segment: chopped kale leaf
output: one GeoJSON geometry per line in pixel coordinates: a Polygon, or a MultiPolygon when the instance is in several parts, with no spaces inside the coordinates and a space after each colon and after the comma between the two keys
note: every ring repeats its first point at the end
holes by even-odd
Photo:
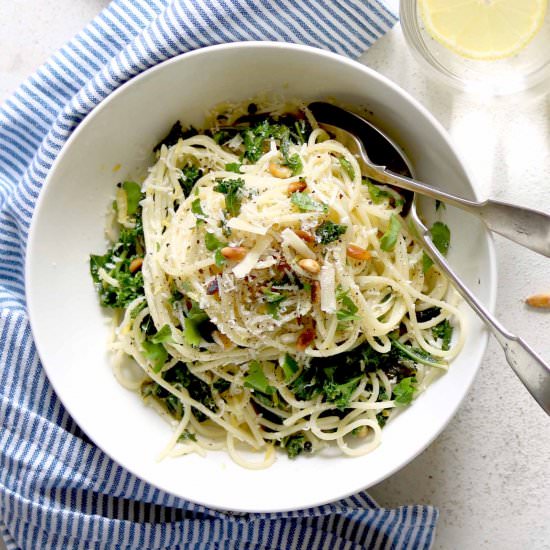
{"type": "Polygon", "coordinates": [[[180,139],[186,139],[193,136],[198,134],[198,132],[195,128],[191,127],[187,128],[183,128],[180,121],[176,121],[176,122],[172,127],[169,132],[153,149],[154,152],[158,152],[163,144],[169,147],[176,144],[180,139]]]}
{"type": "Polygon", "coordinates": [[[144,245],[143,230],[140,216],[137,216],[134,228],[121,227],[118,241],[112,245],[104,255],[90,255],[90,271],[100,298],[100,303],[103,307],[120,308],[126,307],[134,300],[144,294],[143,285],[143,276],[140,269],[133,273],[129,270],[133,259],[142,258],[144,253],[144,245]],[[117,281],[117,285],[112,285],[101,278],[100,273],[101,268],[107,276],[117,281]]]}
{"type": "Polygon", "coordinates": [[[308,442],[303,434],[297,433],[283,438],[281,442],[281,446],[286,450],[287,454],[290,459],[294,459],[303,452],[310,448],[311,444],[308,446],[307,444],[308,442]]]}
{"type": "Polygon", "coordinates": [[[445,351],[449,350],[452,338],[453,332],[453,328],[449,321],[448,322],[447,318],[431,329],[434,337],[442,340],[442,344],[441,349],[445,351]]]}
{"type": "Polygon", "coordinates": [[[392,396],[396,404],[401,405],[405,405],[409,404],[413,400],[416,389],[416,378],[412,377],[404,378],[398,383],[394,387],[392,396]]]}
{"type": "Polygon", "coordinates": [[[196,182],[202,177],[203,173],[200,169],[192,165],[182,168],[182,173],[179,179],[179,182],[182,188],[183,193],[185,198],[189,196],[196,182]]]}

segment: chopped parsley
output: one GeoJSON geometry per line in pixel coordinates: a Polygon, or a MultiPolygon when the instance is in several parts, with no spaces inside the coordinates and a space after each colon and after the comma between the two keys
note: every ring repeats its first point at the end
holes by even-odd
{"type": "Polygon", "coordinates": [[[244,385],[247,387],[265,394],[270,395],[276,392],[274,387],[270,386],[268,381],[262,369],[261,364],[257,361],[253,361],[249,363],[248,374],[244,378],[244,385]]]}
{"type": "MultiPolygon", "coordinates": [[[[450,230],[448,226],[442,222],[439,221],[434,223],[430,229],[431,238],[434,245],[443,256],[446,256],[450,245],[450,230]]],[[[433,264],[433,260],[425,253],[423,255],[423,272],[425,273],[430,269],[433,264]]]]}
{"type": "Polygon", "coordinates": [[[452,338],[453,332],[453,328],[449,321],[448,322],[447,318],[431,329],[434,337],[442,340],[441,349],[445,351],[450,350],[450,345],[452,338]]]}
{"type": "Polygon", "coordinates": [[[233,172],[238,174],[242,173],[240,171],[242,165],[239,163],[229,163],[225,165],[225,170],[231,172],[233,172]]]}
{"type": "Polygon", "coordinates": [[[285,381],[289,382],[288,381],[293,378],[296,373],[298,372],[299,368],[297,363],[295,359],[287,353],[281,363],[281,367],[283,370],[285,377],[285,381]]]}
{"type": "Polygon", "coordinates": [[[195,184],[198,180],[203,175],[202,170],[192,165],[182,168],[182,172],[179,178],[179,182],[182,188],[183,193],[184,197],[188,197],[190,195],[193,188],[195,184]]]}
{"type": "Polygon", "coordinates": [[[240,212],[242,197],[242,189],[245,183],[242,178],[238,178],[232,179],[217,180],[217,183],[214,187],[214,191],[224,194],[226,207],[227,212],[232,216],[238,216],[240,212]]]}
{"type": "Polygon", "coordinates": [[[347,229],[347,225],[333,223],[332,221],[326,220],[317,227],[315,231],[317,243],[318,242],[321,244],[327,244],[334,241],[339,239],[341,235],[345,233],[347,229]]]}
{"type": "Polygon", "coordinates": [[[272,290],[274,288],[268,289],[267,288],[262,291],[266,298],[266,305],[268,313],[276,319],[278,318],[278,311],[281,304],[286,298],[286,294],[276,291],[272,290]]]}
{"type": "Polygon", "coordinates": [[[294,192],[291,196],[291,203],[296,206],[299,210],[304,211],[314,211],[327,212],[329,207],[325,204],[317,201],[312,198],[310,194],[301,192],[294,192]]]}
{"type": "Polygon", "coordinates": [[[153,335],[147,337],[142,343],[143,353],[145,357],[150,363],[154,372],[158,373],[162,369],[168,358],[168,353],[163,344],[173,341],[170,327],[168,325],[164,325],[160,330],[153,335]]]}
{"type": "Polygon", "coordinates": [[[380,241],[380,245],[381,249],[387,252],[392,251],[396,245],[399,234],[401,230],[401,225],[397,216],[392,214],[390,218],[390,225],[387,231],[383,235],[380,241]]]}
{"type": "Polygon", "coordinates": [[[195,216],[197,219],[196,224],[199,225],[202,223],[204,223],[206,219],[206,215],[202,209],[201,203],[199,198],[197,198],[191,202],[191,211],[195,216]]]}
{"type": "Polygon", "coordinates": [[[416,377],[408,377],[402,379],[399,383],[394,386],[392,395],[394,400],[396,404],[401,405],[405,405],[410,404],[414,397],[414,394],[417,388],[416,381],[416,377]]]}
{"type": "Polygon", "coordinates": [[[385,198],[391,198],[392,194],[389,192],[374,184],[371,180],[367,178],[363,178],[363,184],[366,184],[371,198],[374,204],[378,204],[382,203],[385,198]]]}
{"type": "Polygon", "coordinates": [[[205,245],[208,251],[215,251],[215,262],[216,266],[221,267],[226,263],[226,259],[221,252],[221,249],[228,245],[222,241],[221,241],[212,233],[206,231],[205,238],[205,245]]]}
{"type": "Polygon", "coordinates": [[[127,213],[129,217],[135,215],[138,210],[140,200],[142,199],[142,195],[140,186],[136,183],[132,181],[126,181],[122,183],[122,187],[126,194],[127,202],[127,213]]]}
{"type": "Polygon", "coordinates": [[[337,318],[339,321],[344,323],[360,319],[359,314],[357,316],[358,308],[351,298],[349,296],[349,291],[344,291],[340,286],[337,291],[336,299],[340,306],[337,312],[337,318]]]}
{"type": "Polygon", "coordinates": [[[350,179],[350,180],[354,180],[355,176],[355,172],[353,167],[349,161],[347,159],[343,157],[339,157],[339,161],[342,169],[347,174],[350,179]]]}
{"type": "Polygon", "coordinates": [[[186,316],[184,322],[184,333],[185,341],[190,345],[195,347],[199,346],[203,339],[204,334],[200,331],[204,328],[204,324],[209,321],[208,315],[199,307],[197,303],[193,302],[191,307],[186,316]]]}

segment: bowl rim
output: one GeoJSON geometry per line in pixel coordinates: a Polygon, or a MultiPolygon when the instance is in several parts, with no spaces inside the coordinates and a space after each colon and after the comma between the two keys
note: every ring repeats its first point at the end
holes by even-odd
{"type": "MultiPolygon", "coordinates": [[[[429,122],[434,131],[445,144],[466,177],[469,189],[479,201],[479,196],[471,172],[460,158],[450,136],[440,122],[415,98],[387,77],[364,64],[341,55],[315,47],[287,42],[265,41],[242,41],[204,47],[177,55],[147,69],[129,80],[112,92],[90,111],[74,130],[62,147],[49,170],[34,207],[31,223],[29,228],[25,259],[25,295],[30,326],[36,348],[48,380],[66,410],[96,446],[111,459],[139,479],[158,489],[185,500],[216,510],[229,510],[248,513],[273,513],[293,511],[322,505],[342,499],[378,484],[410,463],[434,441],[447,426],[468,394],[486,353],[489,337],[489,330],[484,330],[480,336],[481,354],[479,363],[466,386],[463,396],[449,412],[447,419],[435,430],[430,438],[424,439],[416,446],[415,451],[401,460],[392,468],[384,472],[365,486],[360,486],[353,490],[334,494],[324,500],[312,502],[304,506],[296,506],[252,508],[244,506],[237,506],[230,508],[215,503],[194,499],[172,492],[167,488],[145,479],[130,466],[115,458],[89,435],[79,421],[80,415],[74,415],[57,390],[56,384],[50,376],[46,362],[42,361],[41,346],[35,335],[34,313],[35,308],[31,286],[30,275],[32,268],[32,259],[36,256],[37,227],[40,211],[58,167],[72,144],[85,129],[88,123],[111,102],[135,83],[150,77],[170,64],[179,63],[183,59],[200,56],[207,56],[213,52],[236,49],[279,49],[288,51],[290,55],[295,52],[303,52],[316,55],[322,60],[327,59],[343,64],[367,74],[369,78],[377,80],[392,90],[429,122]]],[[[491,312],[495,311],[497,290],[497,263],[493,237],[489,231],[485,229],[485,235],[488,251],[488,280],[489,298],[486,305],[491,312]]]]}

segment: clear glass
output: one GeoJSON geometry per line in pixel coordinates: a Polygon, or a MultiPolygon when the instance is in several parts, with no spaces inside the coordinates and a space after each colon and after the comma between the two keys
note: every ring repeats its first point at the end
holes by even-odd
{"type": "Polygon", "coordinates": [[[416,0],[400,0],[400,16],[402,28],[407,42],[416,58],[431,74],[460,89],[490,95],[502,95],[524,91],[534,86],[550,80],[550,10],[547,11],[543,25],[531,42],[515,55],[507,58],[494,60],[475,60],[462,57],[435,40],[425,29],[416,0]]]}

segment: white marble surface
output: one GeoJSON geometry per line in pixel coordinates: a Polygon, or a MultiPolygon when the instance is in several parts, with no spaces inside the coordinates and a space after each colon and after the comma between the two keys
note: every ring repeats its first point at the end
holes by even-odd
{"type": "MultiPolygon", "coordinates": [[[[550,454],[550,421],[523,388],[509,368],[497,343],[492,341],[472,390],[456,416],[445,431],[427,450],[401,471],[372,489],[371,493],[382,505],[393,506],[409,503],[428,503],[438,506],[441,512],[435,549],[464,549],[537,550],[550,548],[550,476],[548,465],[550,454]]],[[[405,47],[399,25],[361,59],[398,83],[427,107],[449,131],[459,152],[474,176],[481,194],[550,211],[550,95],[541,92],[498,101],[475,100],[429,81],[421,72],[405,47]]],[[[0,101],[6,98],[24,78],[107,4],[107,0],[14,0],[0,2],[0,101]]],[[[523,299],[531,293],[550,290],[550,261],[497,237],[496,242],[500,275],[497,315],[509,329],[525,336],[543,356],[550,360],[550,312],[536,312],[525,307],[523,299]]]]}

